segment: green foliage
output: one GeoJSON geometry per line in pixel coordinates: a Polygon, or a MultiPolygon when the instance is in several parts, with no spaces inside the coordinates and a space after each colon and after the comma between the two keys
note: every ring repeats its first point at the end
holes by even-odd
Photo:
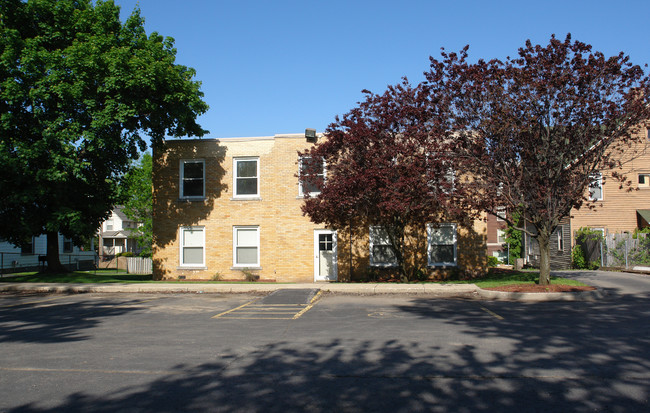
{"type": "Polygon", "coordinates": [[[136,255],[132,252],[121,252],[116,254],[117,257],[133,257],[136,255]]]}
{"type": "Polygon", "coordinates": [[[120,188],[120,197],[123,204],[123,212],[131,219],[141,224],[136,228],[131,230],[139,246],[142,250],[140,256],[147,257],[151,257],[152,238],[153,234],[152,215],[153,206],[152,195],[152,156],[148,153],[144,153],[137,164],[125,175],[120,188]]]}
{"type": "Polygon", "coordinates": [[[592,241],[603,241],[603,235],[601,231],[595,230],[589,227],[582,227],[577,230],[575,234],[576,242],[592,241]]]}
{"type": "Polygon", "coordinates": [[[219,272],[217,272],[212,276],[211,280],[214,281],[222,281],[223,277],[223,275],[219,272]]]}
{"type": "Polygon", "coordinates": [[[259,275],[250,270],[245,269],[241,271],[244,275],[245,280],[249,282],[254,282],[259,280],[259,275]]]}
{"type": "MultiPolygon", "coordinates": [[[[154,33],[148,37],[138,8],[123,24],[119,17],[119,8],[112,1],[70,0],[0,0],[0,157],[3,173],[0,182],[0,236],[16,244],[24,244],[32,235],[61,233],[80,246],[83,237],[92,235],[117,202],[119,179],[130,169],[131,163],[147,145],[141,135],[146,133],[154,145],[161,144],[165,136],[201,136],[206,132],[196,122],[196,117],[207,110],[199,82],[193,80],[194,70],[175,63],[173,40],[154,33]]],[[[54,268],[58,260],[58,249],[48,250],[48,263],[54,268]]]]}
{"type": "Polygon", "coordinates": [[[650,234],[650,227],[644,227],[646,228],[638,229],[640,228],[635,228],[635,229],[632,236],[633,239],[638,239],[638,234],[650,234]]]}
{"type": "Polygon", "coordinates": [[[573,268],[578,269],[586,269],[587,267],[585,260],[584,254],[580,245],[576,244],[571,251],[572,263],[573,268]]]}
{"type": "Polygon", "coordinates": [[[500,264],[500,262],[498,258],[493,256],[488,256],[488,267],[495,267],[500,264]]]}
{"type": "MultiPolygon", "coordinates": [[[[508,246],[508,251],[509,255],[508,260],[508,264],[514,265],[516,258],[522,258],[522,247],[523,243],[522,238],[522,232],[518,230],[512,225],[508,225],[505,230],[506,238],[506,243],[508,246]]],[[[512,222],[517,223],[521,220],[521,213],[518,211],[513,211],[512,214],[512,222]]]]}

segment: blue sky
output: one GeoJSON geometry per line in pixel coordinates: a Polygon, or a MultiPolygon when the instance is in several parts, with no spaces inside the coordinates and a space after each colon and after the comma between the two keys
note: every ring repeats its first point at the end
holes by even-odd
{"type": "Polygon", "coordinates": [[[279,133],[299,133],[308,127],[323,131],[336,115],[346,113],[364,97],[360,90],[367,89],[379,93],[405,76],[415,83],[423,79],[422,72],[428,69],[429,55],[438,56],[441,46],[452,52],[470,44],[470,59],[512,57],[527,39],[546,45],[552,33],[563,39],[569,31],[575,40],[586,42],[609,56],[624,51],[636,65],[650,63],[650,1],[554,1],[452,1],[379,0],[369,1],[340,0],[303,1],[193,0],[114,0],[122,9],[122,19],[126,18],[138,4],[146,21],[145,30],[174,38],[178,50],[177,63],[195,68],[210,110],[198,120],[212,138],[263,136],[279,133]]]}

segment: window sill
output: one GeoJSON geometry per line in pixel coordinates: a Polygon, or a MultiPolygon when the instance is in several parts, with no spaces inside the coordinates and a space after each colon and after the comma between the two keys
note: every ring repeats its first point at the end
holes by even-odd
{"type": "Polygon", "coordinates": [[[203,271],[208,269],[207,267],[203,266],[199,267],[199,266],[181,266],[177,267],[177,270],[190,271],[203,271]]]}
{"type": "Polygon", "coordinates": [[[262,270],[262,267],[260,266],[234,266],[229,269],[231,270],[262,270]]]}
{"type": "Polygon", "coordinates": [[[378,268],[397,268],[399,267],[398,264],[386,264],[376,263],[372,263],[368,266],[378,268]]]}
{"type": "Polygon", "coordinates": [[[234,197],[229,199],[232,201],[262,201],[262,198],[260,197],[234,197]]]}
{"type": "Polygon", "coordinates": [[[177,202],[187,203],[188,202],[204,202],[206,199],[206,197],[193,197],[191,198],[179,198],[178,197],[177,202]]]}
{"type": "Polygon", "coordinates": [[[438,264],[434,263],[434,264],[429,263],[428,266],[430,268],[442,269],[449,268],[457,268],[458,266],[458,264],[438,264]]]}

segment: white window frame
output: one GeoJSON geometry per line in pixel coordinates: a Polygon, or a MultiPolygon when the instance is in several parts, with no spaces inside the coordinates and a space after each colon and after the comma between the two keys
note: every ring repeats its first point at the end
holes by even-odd
{"type": "Polygon", "coordinates": [[[637,176],[637,182],[638,188],[650,188],[650,173],[639,173],[637,176]],[[644,181],[643,183],[640,182],[642,177],[643,177],[644,181]]]}
{"type": "Polygon", "coordinates": [[[601,201],[604,199],[603,178],[602,173],[600,172],[596,172],[590,175],[591,181],[587,188],[589,193],[589,199],[593,201],[601,201]],[[594,186],[600,188],[600,197],[595,199],[592,195],[592,185],[595,181],[597,184],[597,186],[594,186]]]}
{"type": "Polygon", "coordinates": [[[495,213],[496,212],[495,217],[496,215],[496,220],[500,222],[505,221],[506,216],[507,212],[506,206],[498,206],[497,205],[495,213]]]}
{"type": "Polygon", "coordinates": [[[181,159],[179,166],[179,199],[205,199],[206,172],[205,163],[205,159],[181,159]],[[185,164],[188,163],[198,163],[202,164],[202,194],[200,195],[184,196],[184,186],[185,176],[184,178],[185,164]]]}
{"type": "MultiPolygon", "coordinates": [[[[248,198],[260,198],[260,162],[259,157],[234,157],[233,160],[233,198],[245,199],[248,198]],[[244,161],[256,161],[256,176],[254,177],[256,180],[256,194],[237,194],[237,179],[238,181],[237,169],[238,163],[244,161]]],[[[245,178],[254,178],[252,177],[242,177],[245,178]]]]}
{"type": "MultiPolygon", "coordinates": [[[[370,266],[377,267],[394,267],[398,266],[397,258],[391,262],[378,262],[373,251],[375,246],[387,246],[393,248],[390,243],[380,242],[383,235],[388,240],[388,236],[384,228],[380,226],[371,226],[369,229],[369,262],[370,266]]],[[[394,256],[395,254],[394,250],[393,252],[394,256]]]]}
{"type": "MultiPolygon", "coordinates": [[[[300,177],[302,173],[303,160],[308,159],[313,159],[309,156],[301,156],[299,159],[299,196],[305,196],[303,195],[314,196],[320,194],[320,191],[311,192],[305,193],[303,190],[303,183],[300,177]]],[[[316,175],[322,175],[323,179],[323,183],[325,183],[327,176],[327,172],[325,160],[323,158],[322,163],[322,173],[316,175]]]]}
{"type": "MultiPolygon", "coordinates": [[[[179,227],[179,261],[181,267],[205,267],[205,255],[206,251],[205,238],[205,226],[187,226],[185,227],[179,227]],[[202,263],[186,263],[182,260],[184,260],[184,254],[183,254],[185,246],[184,243],[184,231],[198,231],[199,229],[202,233],[202,240],[201,244],[202,250],[202,263]]],[[[187,246],[188,248],[191,246],[187,246]]]]}
{"type": "Polygon", "coordinates": [[[559,225],[556,230],[557,232],[557,250],[560,251],[564,251],[564,245],[563,230],[563,226],[559,225]]]}
{"type": "Polygon", "coordinates": [[[106,231],[113,231],[114,229],[114,221],[112,218],[107,220],[106,221],[105,223],[106,231]]]}
{"type": "Polygon", "coordinates": [[[435,225],[431,224],[427,224],[427,256],[428,266],[433,267],[456,267],[458,264],[458,254],[457,247],[458,241],[457,224],[453,223],[442,223],[435,225]],[[438,229],[444,227],[453,228],[453,248],[454,258],[453,262],[431,262],[431,251],[433,246],[432,242],[433,234],[433,230],[438,229]]]}
{"type": "Polygon", "coordinates": [[[260,268],[260,249],[261,251],[260,242],[260,230],[259,226],[243,225],[241,226],[233,226],[233,267],[240,268],[260,268]],[[256,247],[256,263],[249,263],[241,264],[237,263],[237,249],[240,247],[256,247]],[[237,242],[238,238],[237,235],[239,230],[250,230],[254,229],[256,233],[256,244],[246,245],[238,245],[237,242]]]}
{"type": "Polygon", "coordinates": [[[506,242],[506,237],[507,235],[505,229],[503,229],[497,228],[497,243],[500,244],[505,244],[506,242]],[[501,236],[503,239],[503,241],[500,241],[501,236]]]}

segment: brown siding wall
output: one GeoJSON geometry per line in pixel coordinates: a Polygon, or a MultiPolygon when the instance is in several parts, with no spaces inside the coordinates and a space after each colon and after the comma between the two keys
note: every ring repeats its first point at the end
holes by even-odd
{"type": "MultiPolygon", "coordinates": [[[[637,226],[637,209],[650,209],[650,188],[638,188],[638,173],[650,174],[650,143],[647,137],[647,132],[644,127],[640,132],[642,142],[632,148],[623,155],[624,165],[618,172],[623,174],[631,181],[631,185],[620,188],[621,184],[617,180],[612,178],[612,170],[602,171],[603,177],[603,200],[595,202],[596,209],[590,209],[585,205],[579,210],[572,210],[572,229],[574,233],[581,227],[604,228],[606,233],[615,233],[627,231],[632,232],[637,226]]],[[[572,235],[572,245],[576,242],[572,235]]]]}

